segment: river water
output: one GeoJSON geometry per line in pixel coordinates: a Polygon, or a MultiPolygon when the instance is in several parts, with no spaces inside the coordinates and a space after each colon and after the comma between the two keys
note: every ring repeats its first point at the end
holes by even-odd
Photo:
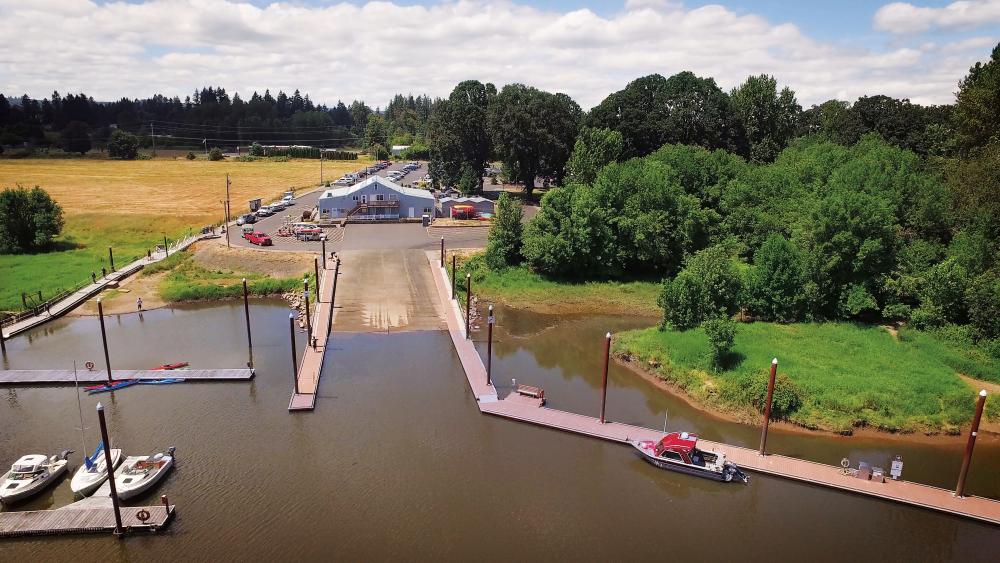
{"type": "MultiPolygon", "coordinates": [[[[656,469],[635,457],[626,447],[479,414],[447,333],[436,331],[334,335],[315,412],[290,415],[286,410],[291,384],[287,308],[279,301],[257,301],[252,307],[257,377],[251,382],[139,386],[83,399],[90,449],[98,434],[94,405],[105,402],[113,441],[131,455],[177,446],[176,468],[155,491],[128,504],[155,504],[163,493],[178,506],[178,517],[165,533],[119,540],[98,536],[6,540],[0,543],[0,560],[203,561],[236,560],[645,560],[726,558],[740,560],[996,561],[1000,544],[999,528],[936,513],[755,474],[749,485],[721,484],[656,469]]],[[[649,323],[631,319],[595,317],[550,317],[500,309],[494,347],[493,373],[501,386],[517,381],[544,387],[552,407],[597,415],[599,404],[602,334],[649,323]]],[[[238,367],[247,362],[242,303],[176,307],[107,319],[113,368],[143,368],[184,359],[196,367],[238,367]]],[[[0,388],[0,463],[7,465],[20,455],[75,448],[74,467],[82,449],[74,390],[68,387],[0,388]]],[[[905,478],[951,488],[958,473],[962,444],[932,445],[802,435],[777,430],[769,437],[769,450],[835,464],[843,457],[883,464],[894,454],[903,455],[905,478]]],[[[670,429],[698,431],[704,438],[755,447],[758,429],[716,420],[659,391],[618,365],[612,367],[607,410],[610,419],[661,428],[666,412],[670,429]]],[[[59,320],[9,342],[5,369],[71,369],[73,360],[103,364],[97,320],[86,317],[59,320]]],[[[985,439],[977,446],[968,492],[1000,499],[1000,446],[985,439]]],[[[57,507],[71,502],[68,479],[15,510],[57,507]]]]}

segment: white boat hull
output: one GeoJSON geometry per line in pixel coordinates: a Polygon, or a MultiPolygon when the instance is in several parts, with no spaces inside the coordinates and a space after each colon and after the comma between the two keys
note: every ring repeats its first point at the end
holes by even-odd
{"type": "Polygon", "coordinates": [[[119,499],[124,500],[137,496],[149,490],[166,475],[173,466],[173,456],[165,456],[161,457],[162,465],[144,474],[137,474],[128,472],[137,462],[147,460],[147,456],[132,456],[127,458],[115,472],[115,487],[119,499]]]}
{"type": "Polygon", "coordinates": [[[62,459],[51,464],[46,474],[38,479],[28,484],[12,489],[8,488],[8,483],[7,479],[10,474],[9,472],[4,477],[4,483],[0,491],[0,503],[7,504],[15,503],[28,498],[40,492],[57,481],[68,469],[68,460],[62,459]]]}
{"type": "MultiPolygon", "coordinates": [[[[85,464],[80,466],[76,472],[71,482],[71,489],[76,495],[88,496],[94,493],[106,480],[108,476],[104,452],[103,451],[95,463],[93,472],[88,470],[85,464]]],[[[121,463],[122,455],[122,449],[110,449],[112,459],[113,467],[117,467],[121,463]]]]}

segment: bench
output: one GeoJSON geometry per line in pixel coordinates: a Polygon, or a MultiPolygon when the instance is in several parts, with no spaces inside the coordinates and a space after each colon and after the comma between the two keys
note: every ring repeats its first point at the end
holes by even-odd
{"type": "Polygon", "coordinates": [[[545,395],[543,388],[528,385],[518,384],[514,391],[520,395],[542,400],[544,403],[545,395]]]}

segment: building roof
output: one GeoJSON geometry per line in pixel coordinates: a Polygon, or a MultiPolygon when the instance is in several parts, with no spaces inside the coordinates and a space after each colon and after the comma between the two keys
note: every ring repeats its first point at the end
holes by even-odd
{"type": "Polygon", "coordinates": [[[404,150],[410,147],[412,145],[392,145],[390,150],[404,150]]]}
{"type": "Polygon", "coordinates": [[[404,187],[394,183],[386,178],[375,175],[348,187],[334,188],[326,190],[319,199],[340,197],[347,196],[364,188],[376,183],[380,186],[408,196],[426,199],[433,201],[433,196],[429,191],[420,189],[404,187]]]}

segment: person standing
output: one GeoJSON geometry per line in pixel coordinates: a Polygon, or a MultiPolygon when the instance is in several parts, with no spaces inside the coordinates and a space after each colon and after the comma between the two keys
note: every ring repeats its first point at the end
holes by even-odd
{"type": "Polygon", "coordinates": [[[136,302],[137,306],[137,310],[141,312],[142,310],[142,301],[141,297],[138,297],[136,302]]]}

